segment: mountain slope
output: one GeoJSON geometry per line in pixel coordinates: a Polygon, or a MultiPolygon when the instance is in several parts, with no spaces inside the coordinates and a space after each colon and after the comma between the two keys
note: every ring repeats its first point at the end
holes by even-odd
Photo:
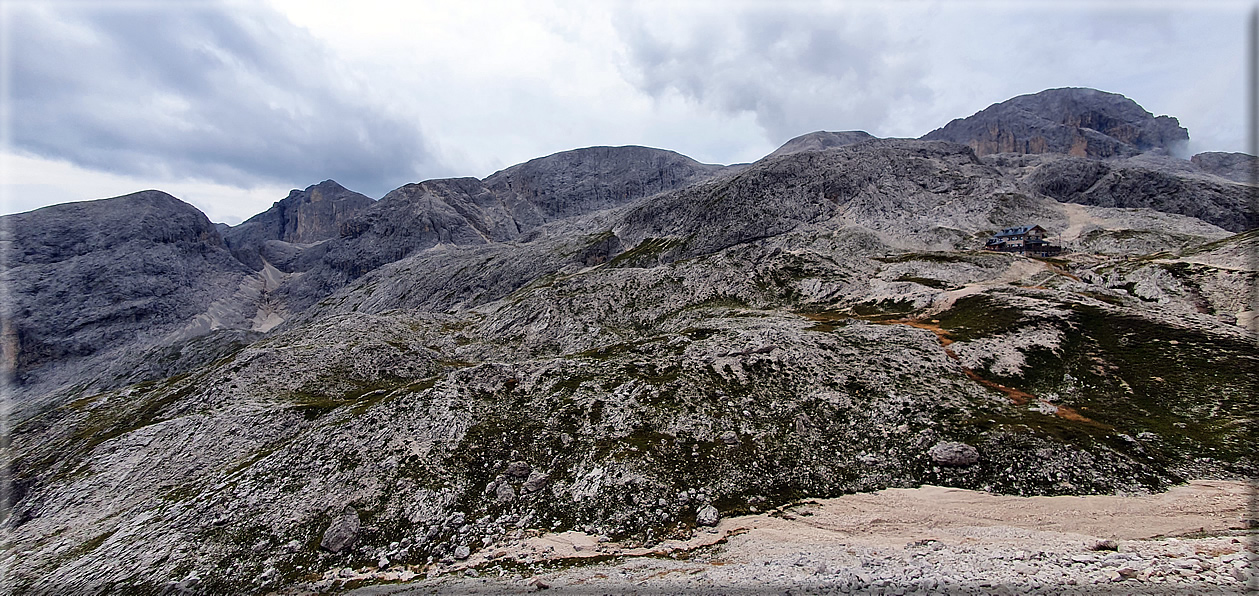
{"type": "Polygon", "coordinates": [[[1066,156],[1043,155],[1032,158],[1009,159],[995,158],[992,162],[1016,166],[1015,171],[1027,191],[1043,194],[1061,201],[1106,207],[1135,208],[1151,208],[1159,211],[1190,216],[1235,232],[1240,232],[1259,227],[1259,207],[1256,203],[1256,188],[1200,171],[1187,161],[1165,156],[1145,156],[1116,160],[1099,160],[1066,156]]]}
{"type": "MultiPolygon", "coordinates": [[[[15,543],[32,546],[11,573],[21,587],[39,591],[131,580],[157,590],[195,575],[208,591],[266,591],[349,566],[439,563],[510,540],[517,528],[580,529],[637,544],[694,531],[699,510],[711,505],[724,515],[769,508],[795,499],[926,483],[1026,494],[1067,494],[1160,489],[1189,475],[1250,473],[1245,373],[1254,363],[1251,335],[1211,316],[1153,310],[1139,297],[1081,280],[1097,263],[1055,265],[984,252],[900,252],[863,256],[850,250],[856,237],[797,229],[670,262],[616,258],[593,267],[572,263],[499,299],[443,315],[376,302],[290,326],[188,377],[92,395],[22,425],[14,431],[15,473],[25,492],[8,524],[15,543]],[[951,444],[968,444],[977,458],[953,460],[932,454],[951,444]],[[348,544],[326,542],[333,528],[347,528],[348,544]],[[112,509],[97,507],[92,496],[109,490],[112,509]],[[1146,347],[1153,337],[1176,340],[1146,347]]],[[[403,284],[429,276],[430,268],[403,269],[435,254],[426,251],[389,266],[390,276],[369,275],[337,296],[374,298],[388,278],[403,284]]],[[[519,254],[502,248],[503,262],[454,259],[489,279],[519,254]]],[[[481,256],[490,246],[434,251],[481,256]]]]}
{"type": "Polygon", "coordinates": [[[864,131],[846,131],[838,132],[818,131],[796,137],[790,140],[766,157],[773,157],[805,151],[818,151],[863,142],[877,138],[864,131]]]}
{"type": "Polygon", "coordinates": [[[1190,161],[1203,171],[1243,184],[1256,185],[1259,178],[1259,159],[1254,156],[1242,153],[1208,152],[1194,155],[1190,161]]]}

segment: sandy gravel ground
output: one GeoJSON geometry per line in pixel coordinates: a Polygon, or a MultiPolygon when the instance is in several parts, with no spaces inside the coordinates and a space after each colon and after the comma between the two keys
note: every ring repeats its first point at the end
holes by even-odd
{"type": "Polygon", "coordinates": [[[487,548],[466,560],[423,568],[331,571],[311,590],[336,592],[365,583],[381,582],[351,590],[356,595],[406,594],[519,593],[543,590],[564,594],[927,594],[1205,594],[1254,592],[1259,585],[1256,575],[1255,485],[1240,482],[1196,481],[1153,496],[1016,497],[929,486],[916,489],[894,489],[802,503],[765,514],[726,519],[686,541],[667,541],[648,548],[631,549],[578,532],[530,535],[487,548]]]}

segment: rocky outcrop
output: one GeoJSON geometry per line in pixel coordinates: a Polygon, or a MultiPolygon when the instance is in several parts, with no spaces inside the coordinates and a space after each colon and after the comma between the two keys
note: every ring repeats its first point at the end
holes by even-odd
{"type": "Polygon", "coordinates": [[[1259,179],[1259,158],[1245,153],[1208,152],[1195,155],[1191,158],[1191,162],[1200,169],[1205,172],[1244,184],[1255,185],[1259,179]]]}
{"type": "Polygon", "coordinates": [[[320,548],[335,554],[353,545],[357,539],[361,528],[361,522],[357,511],[351,507],[347,507],[343,513],[334,520],[324,533],[319,544],[320,548]]]}
{"type": "Polygon", "coordinates": [[[1061,153],[1081,157],[1104,158],[1128,156],[1155,149],[1175,151],[1190,137],[1175,117],[1152,115],[1135,102],[1121,95],[1084,88],[1060,88],[1016,97],[989,107],[969,117],[957,119],[923,136],[927,140],[944,140],[968,145],[979,155],[998,153],[1061,153]]]}
{"type": "Polygon", "coordinates": [[[332,180],[327,180],[302,190],[294,190],[284,199],[273,204],[271,208],[224,232],[224,241],[235,257],[256,270],[263,269],[263,259],[283,269],[294,260],[298,245],[315,243],[337,237],[342,224],[351,217],[372,204],[373,200],[361,194],[348,190],[332,180]]]}
{"type": "Polygon", "coordinates": [[[972,446],[964,443],[948,442],[939,442],[929,450],[928,454],[933,462],[943,465],[954,466],[967,466],[972,465],[979,461],[979,452],[972,446]]]}

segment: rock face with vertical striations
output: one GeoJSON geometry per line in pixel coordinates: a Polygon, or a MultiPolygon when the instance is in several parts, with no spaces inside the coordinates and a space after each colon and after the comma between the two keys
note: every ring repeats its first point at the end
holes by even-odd
{"type": "Polygon", "coordinates": [[[263,269],[263,260],[282,266],[292,260],[295,249],[291,245],[311,244],[337,237],[342,223],[375,202],[370,197],[349,190],[332,180],[326,180],[303,190],[294,190],[284,199],[273,204],[271,208],[224,232],[223,237],[227,246],[239,260],[257,270],[263,269]]]}
{"type": "Polygon", "coordinates": [[[1175,151],[1190,137],[1175,117],[1154,116],[1132,100],[1118,94],[1083,88],[1060,88],[1016,97],[989,107],[969,117],[957,119],[923,136],[923,140],[944,140],[968,145],[979,155],[998,153],[1061,153],[1083,157],[1106,158],[1128,156],[1155,149],[1175,151]]]}

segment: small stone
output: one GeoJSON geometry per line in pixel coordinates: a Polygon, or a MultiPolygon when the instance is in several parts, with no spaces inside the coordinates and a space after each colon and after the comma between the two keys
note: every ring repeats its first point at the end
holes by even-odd
{"type": "Polygon", "coordinates": [[[716,526],[720,518],[718,510],[713,505],[706,505],[697,512],[696,521],[697,524],[703,526],[716,526]]]}
{"type": "Polygon", "coordinates": [[[504,482],[499,484],[496,490],[496,500],[503,503],[511,501],[515,499],[516,495],[515,491],[508,483],[504,482]]]}
{"type": "Polygon", "coordinates": [[[1107,539],[1096,541],[1091,547],[1091,550],[1098,551],[1105,550],[1114,551],[1118,551],[1118,544],[1115,540],[1107,539]]]}
{"type": "Polygon", "coordinates": [[[461,545],[456,547],[454,553],[454,557],[458,560],[462,560],[467,559],[470,555],[470,548],[466,545],[461,545]]]}
{"type": "Polygon", "coordinates": [[[379,569],[384,569],[388,567],[391,561],[385,556],[381,556],[376,564],[379,569]]]}
{"type": "Polygon", "coordinates": [[[734,431],[728,431],[723,433],[719,436],[719,440],[724,443],[728,445],[738,445],[740,442],[738,436],[734,431]]]}

